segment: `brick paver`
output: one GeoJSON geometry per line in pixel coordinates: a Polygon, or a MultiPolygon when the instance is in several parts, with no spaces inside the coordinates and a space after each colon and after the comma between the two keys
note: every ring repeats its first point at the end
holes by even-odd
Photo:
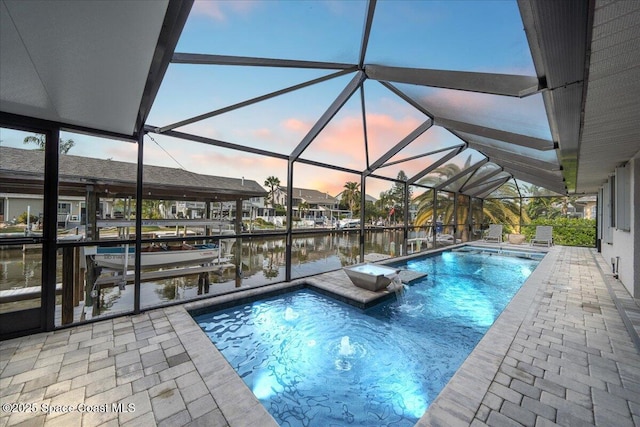
{"type": "MultiPolygon", "coordinates": [[[[627,309],[627,324],[638,326],[640,318],[640,308],[619,283],[598,268],[598,262],[605,263],[589,249],[554,247],[418,423],[422,426],[536,426],[565,425],[640,426],[640,353],[617,306],[627,309]]],[[[31,425],[64,426],[123,425],[262,426],[275,425],[274,421],[191,318],[181,305],[0,343],[0,401],[19,404],[23,412],[0,412],[0,427],[25,423],[31,425]]],[[[344,281],[342,271],[326,274],[341,295],[365,302],[370,297],[344,281]]],[[[258,294],[261,290],[249,290],[246,294],[258,294]]],[[[328,281],[315,277],[313,283],[328,281]]],[[[208,303],[196,302],[190,308],[208,303]]],[[[217,298],[229,300],[233,295],[217,298]]],[[[296,284],[281,284],[285,288],[296,284]]]]}
{"type": "MultiPolygon", "coordinates": [[[[477,408],[472,425],[523,425],[527,426],[564,425],[638,426],[640,419],[634,412],[638,399],[632,390],[640,392],[640,350],[633,344],[633,339],[625,325],[608,288],[617,283],[597,266],[598,256],[590,249],[555,247],[523,288],[531,297],[510,345],[484,395],[477,400],[477,408]]],[[[436,425],[446,411],[446,387],[421,420],[420,425],[436,425]]],[[[640,308],[627,293],[624,305],[628,316],[633,317],[640,313],[640,308]]],[[[490,332],[505,331],[504,319],[499,319],[490,332]]],[[[623,286],[618,282],[615,292],[618,297],[625,298],[623,286]]],[[[473,367],[465,364],[456,376],[473,367]]],[[[492,342],[489,332],[483,341],[492,342]]]]}

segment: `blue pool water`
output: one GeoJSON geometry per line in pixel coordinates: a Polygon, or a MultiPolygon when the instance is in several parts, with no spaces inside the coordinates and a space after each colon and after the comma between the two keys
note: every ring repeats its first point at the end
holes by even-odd
{"type": "Polygon", "coordinates": [[[407,286],[398,298],[363,311],[307,289],[195,317],[197,322],[279,424],[283,426],[411,426],[415,424],[540,261],[471,251],[467,252],[445,252],[440,255],[413,260],[395,266],[428,273],[426,277],[407,286]]]}

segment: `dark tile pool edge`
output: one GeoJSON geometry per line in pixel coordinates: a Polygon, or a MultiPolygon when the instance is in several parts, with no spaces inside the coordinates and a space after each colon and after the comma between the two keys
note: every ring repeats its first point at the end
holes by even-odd
{"type": "Polygon", "coordinates": [[[560,252],[559,248],[555,247],[550,250],[477,345],[429,407],[427,411],[416,424],[417,427],[448,426],[470,426],[502,363],[520,327],[525,320],[534,314],[542,296],[542,291],[552,273],[560,252]]]}

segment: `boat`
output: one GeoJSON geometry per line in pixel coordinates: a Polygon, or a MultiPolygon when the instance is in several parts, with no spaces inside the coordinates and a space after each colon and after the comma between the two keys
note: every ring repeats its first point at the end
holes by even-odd
{"type": "Polygon", "coordinates": [[[343,219],[338,222],[337,228],[342,229],[359,228],[360,226],[360,219],[343,219]]]}
{"type": "MultiPolygon", "coordinates": [[[[179,246],[153,245],[142,249],[141,256],[141,268],[153,268],[170,267],[190,265],[198,265],[212,263],[219,255],[219,246],[212,244],[202,244],[198,245],[183,245],[179,246]]],[[[98,247],[93,257],[95,264],[100,267],[118,270],[122,270],[129,267],[133,268],[135,265],[135,248],[131,247],[128,248],[128,256],[125,258],[125,247],[98,247]]]]}

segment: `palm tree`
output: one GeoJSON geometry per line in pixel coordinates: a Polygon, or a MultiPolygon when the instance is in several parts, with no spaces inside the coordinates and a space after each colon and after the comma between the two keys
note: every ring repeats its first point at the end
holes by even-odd
{"type": "Polygon", "coordinates": [[[359,202],[360,196],[360,189],[359,191],[360,184],[356,182],[347,182],[344,186],[344,190],[342,194],[342,203],[348,206],[352,214],[356,213],[355,211],[359,202]]]}
{"type": "MultiPolygon", "coordinates": [[[[37,134],[25,137],[23,141],[24,144],[36,144],[39,150],[45,150],[46,138],[44,134],[37,134]]],[[[76,143],[71,139],[65,140],[59,139],[59,149],[61,154],[67,154],[70,150],[76,143]]]]}
{"type": "Polygon", "coordinates": [[[522,219],[520,215],[521,205],[520,196],[515,184],[510,181],[500,187],[502,195],[510,198],[492,199],[485,199],[483,205],[483,214],[489,223],[500,224],[504,224],[507,232],[520,231],[519,226],[521,221],[526,223],[530,220],[525,210],[522,210],[522,219]],[[512,225],[518,225],[518,230],[514,230],[512,225]]]}
{"type": "MultiPolygon", "coordinates": [[[[435,213],[433,203],[433,190],[429,190],[413,200],[419,206],[414,224],[418,226],[424,226],[432,222],[436,215],[440,216],[443,224],[451,224],[453,220],[458,224],[466,224],[468,220],[468,211],[458,212],[458,217],[454,218],[453,200],[446,193],[438,192],[436,200],[435,213]]],[[[483,205],[483,214],[486,220],[491,223],[504,224],[508,231],[511,226],[520,224],[520,196],[515,185],[511,182],[507,182],[500,187],[503,195],[510,198],[502,199],[485,199],[483,205]]],[[[427,177],[420,181],[419,184],[433,187],[438,184],[459,173],[462,169],[455,164],[449,163],[433,171],[433,175],[427,177]]],[[[522,212],[523,220],[528,221],[527,212],[522,212]]],[[[479,224],[481,220],[474,218],[479,224]]]]}
{"type": "Polygon", "coordinates": [[[270,176],[265,180],[264,185],[268,187],[269,189],[268,201],[270,202],[272,208],[275,208],[275,193],[276,189],[280,186],[280,179],[275,176],[270,176]]]}
{"type": "Polygon", "coordinates": [[[310,208],[309,204],[305,201],[303,201],[298,204],[298,208],[299,214],[301,219],[303,219],[306,212],[308,212],[310,208]]]}

